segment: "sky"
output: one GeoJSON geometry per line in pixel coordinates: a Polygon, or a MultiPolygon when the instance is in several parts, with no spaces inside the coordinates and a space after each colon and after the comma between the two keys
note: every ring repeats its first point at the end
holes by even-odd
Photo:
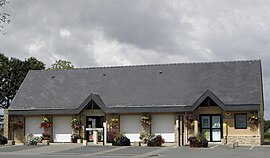
{"type": "Polygon", "coordinates": [[[27,0],[9,0],[10,3],[0,10],[11,14],[11,23],[5,26],[6,35],[0,35],[0,51],[9,57],[24,59],[33,56],[44,62],[48,68],[57,60],[70,60],[75,67],[146,64],[167,63],[197,62],[262,59],[266,119],[270,119],[270,37],[270,0],[264,0],[202,0],[105,0],[27,0]]]}

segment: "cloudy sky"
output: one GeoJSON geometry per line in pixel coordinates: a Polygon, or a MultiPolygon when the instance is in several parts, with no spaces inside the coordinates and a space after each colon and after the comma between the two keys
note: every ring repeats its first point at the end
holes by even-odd
{"type": "Polygon", "coordinates": [[[0,51],[7,56],[23,59],[33,56],[44,62],[48,68],[55,60],[62,59],[71,61],[77,67],[141,64],[158,63],[187,62],[262,59],[263,68],[266,114],[267,119],[270,119],[270,41],[270,0],[264,0],[202,0],[98,0],[26,0],[8,0],[11,2],[2,9],[11,14],[11,23],[4,28],[8,35],[0,35],[0,51]]]}

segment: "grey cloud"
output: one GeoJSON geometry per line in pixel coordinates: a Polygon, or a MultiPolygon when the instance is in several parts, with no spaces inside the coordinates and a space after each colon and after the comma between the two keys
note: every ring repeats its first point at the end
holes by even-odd
{"type": "MultiPolygon", "coordinates": [[[[80,67],[111,64],[121,64],[121,60],[125,58],[125,63],[136,64],[155,63],[201,61],[226,60],[251,59],[262,59],[263,63],[263,72],[265,84],[265,90],[266,110],[270,110],[269,104],[270,84],[270,42],[269,38],[270,34],[270,0],[264,0],[257,1],[251,0],[219,0],[215,1],[207,0],[203,1],[193,0],[151,0],[147,1],[143,0],[115,0],[111,1],[103,0],[81,0],[77,1],[67,0],[30,0],[24,1],[14,0],[10,0],[10,3],[4,8],[11,13],[11,23],[5,27],[8,34],[4,36],[0,35],[0,51],[9,56],[13,56],[23,59],[31,56],[35,56],[44,61],[48,67],[59,58],[70,60],[75,66],[80,67]],[[103,41],[102,47],[104,47],[112,41],[111,47],[118,47],[110,51],[101,49],[102,55],[107,56],[106,60],[97,61],[96,44],[99,40],[103,41]],[[67,29],[70,33],[70,37],[61,37],[59,32],[63,29],[67,29]],[[116,57],[120,60],[112,61],[107,61],[116,57]],[[30,46],[34,48],[30,52],[30,46]]],[[[268,117],[270,120],[270,113],[268,117]]]]}

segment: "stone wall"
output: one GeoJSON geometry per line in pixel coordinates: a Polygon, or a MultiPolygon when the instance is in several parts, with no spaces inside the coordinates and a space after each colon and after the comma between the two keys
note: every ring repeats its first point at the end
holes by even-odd
{"type": "Polygon", "coordinates": [[[249,144],[256,145],[260,145],[260,136],[228,136],[227,139],[227,144],[230,143],[238,142],[238,144],[249,144]]]}

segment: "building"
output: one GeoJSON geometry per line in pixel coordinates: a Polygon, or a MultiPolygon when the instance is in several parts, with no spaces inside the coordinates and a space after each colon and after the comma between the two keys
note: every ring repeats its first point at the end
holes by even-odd
{"type": "MultiPolygon", "coordinates": [[[[264,106],[262,80],[262,69],[260,60],[251,60],[247,61],[210,62],[200,63],[185,63],[150,65],[103,67],[86,68],[71,70],[60,70],[30,71],[23,82],[8,111],[9,121],[24,121],[24,127],[16,131],[16,140],[23,140],[23,136],[28,133],[40,136],[45,130],[39,127],[44,116],[52,122],[52,127],[46,128],[51,134],[51,142],[71,142],[70,138],[74,131],[71,127],[71,120],[75,118],[83,124],[79,132],[87,140],[92,141],[92,130],[99,130],[99,141],[106,139],[106,133],[112,128],[110,123],[116,120],[118,130],[125,133],[132,142],[140,141],[139,136],[143,129],[149,130],[151,134],[161,134],[166,142],[176,142],[187,143],[188,136],[197,132],[203,133],[209,141],[216,142],[224,141],[231,142],[236,141],[240,144],[263,144],[263,122],[264,106]],[[141,121],[146,118],[151,123],[146,126],[142,126],[141,121]]],[[[11,139],[11,131],[8,135],[11,139]]]]}

